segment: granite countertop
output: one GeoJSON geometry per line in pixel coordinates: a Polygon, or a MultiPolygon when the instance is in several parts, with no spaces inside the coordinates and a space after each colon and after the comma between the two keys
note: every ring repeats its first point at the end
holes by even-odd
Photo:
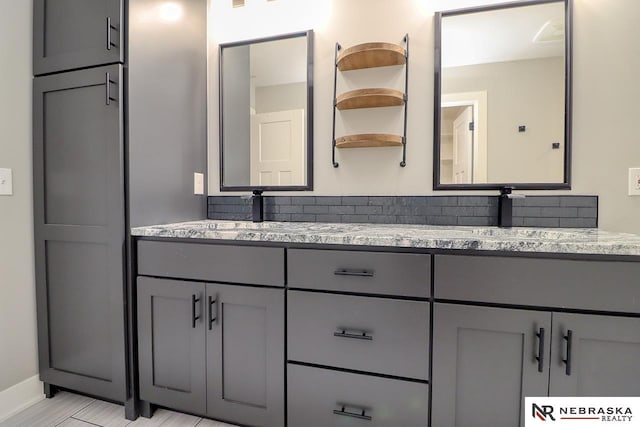
{"type": "Polygon", "coordinates": [[[616,233],[593,229],[517,228],[504,229],[493,227],[365,224],[310,223],[294,222],[271,222],[255,223],[246,221],[203,220],[198,221],[132,228],[132,236],[225,240],[313,244],[335,244],[365,246],[441,249],[448,249],[576,254],[625,255],[640,256],[640,235],[616,233]]]}

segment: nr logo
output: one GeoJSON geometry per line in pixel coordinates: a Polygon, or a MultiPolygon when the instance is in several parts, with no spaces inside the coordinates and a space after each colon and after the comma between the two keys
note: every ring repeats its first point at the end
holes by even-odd
{"type": "Polygon", "coordinates": [[[556,421],[553,415],[554,410],[553,406],[549,405],[544,405],[540,406],[534,403],[532,405],[532,417],[540,419],[542,421],[547,421],[547,419],[552,421],[556,421]]]}

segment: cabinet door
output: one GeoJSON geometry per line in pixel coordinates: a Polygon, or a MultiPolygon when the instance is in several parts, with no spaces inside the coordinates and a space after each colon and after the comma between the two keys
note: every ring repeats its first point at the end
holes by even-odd
{"type": "Polygon", "coordinates": [[[551,321],[551,313],[520,310],[443,304],[435,304],[434,317],[432,393],[432,425],[439,427],[511,427],[523,425],[522,409],[524,396],[546,396],[548,391],[549,341],[551,321]],[[542,327],[545,331],[542,349],[537,335],[542,327]],[[540,366],[536,358],[540,353],[543,357],[540,366]]]}
{"type": "Polygon", "coordinates": [[[280,427],[284,425],[284,368],[285,362],[284,345],[284,290],[216,284],[207,284],[207,310],[207,415],[213,418],[244,425],[271,427],[280,427]]]}
{"type": "Polygon", "coordinates": [[[122,12],[123,14],[122,0],[34,0],[34,74],[38,75],[48,73],[119,62],[124,62],[123,48],[124,38],[122,12]]]}
{"type": "Polygon", "coordinates": [[[141,399],[160,405],[200,414],[204,413],[206,400],[205,362],[204,284],[197,283],[139,277],[137,298],[138,308],[138,330],[140,382],[140,395],[141,399]]]}
{"type": "Polygon", "coordinates": [[[637,365],[640,360],[640,319],[606,316],[553,313],[553,336],[550,383],[550,396],[640,396],[640,370],[637,365]]]}
{"type": "Polygon", "coordinates": [[[34,218],[40,378],[47,383],[122,402],[125,398],[124,274],[124,256],[125,228],[122,105],[122,70],[119,65],[35,78],[33,96],[34,218]],[[106,103],[106,86],[107,74],[110,80],[111,101],[106,103]]]}

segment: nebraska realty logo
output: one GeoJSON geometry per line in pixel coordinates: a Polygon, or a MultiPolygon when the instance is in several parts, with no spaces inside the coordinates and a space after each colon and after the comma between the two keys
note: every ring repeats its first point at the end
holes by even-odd
{"type": "Polygon", "coordinates": [[[640,397],[529,397],[525,397],[525,427],[529,427],[545,425],[562,426],[577,426],[582,427],[610,425],[640,426],[640,397]]]}

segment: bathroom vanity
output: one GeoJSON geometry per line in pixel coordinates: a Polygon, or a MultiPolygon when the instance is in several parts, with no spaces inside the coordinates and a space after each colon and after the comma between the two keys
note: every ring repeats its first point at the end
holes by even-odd
{"type": "Polygon", "coordinates": [[[520,229],[352,224],[200,221],[132,229],[137,249],[137,289],[140,396],[143,401],[242,425],[261,426],[383,426],[524,425],[523,396],[640,395],[640,372],[635,368],[640,356],[640,237],[594,230],[520,229]]]}

